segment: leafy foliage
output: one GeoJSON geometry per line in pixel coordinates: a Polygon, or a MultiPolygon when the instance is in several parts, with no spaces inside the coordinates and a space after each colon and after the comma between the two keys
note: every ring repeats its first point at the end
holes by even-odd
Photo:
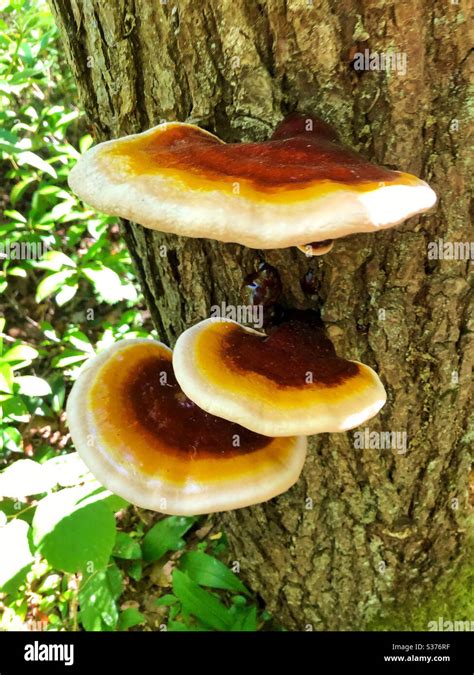
{"type": "Polygon", "coordinates": [[[143,550],[144,558],[148,563],[160,559],[166,552],[180,550],[184,547],[185,543],[182,537],[194,523],[196,519],[191,517],[173,516],[158,522],[146,535],[143,542],[143,550]]]}
{"type": "Polygon", "coordinates": [[[89,500],[90,488],[68,488],[51,494],[40,500],[37,506],[33,522],[33,532],[35,548],[57,569],[70,573],[100,570],[106,567],[115,542],[115,520],[113,512],[107,504],[99,500],[89,500]]]}
{"type": "Polygon", "coordinates": [[[259,612],[251,593],[219,557],[228,556],[223,534],[199,535],[203,518],[165,517],[152,521],[98,484],[69,443],[65,421],[65,402],[70,385],[89,358],[123,337],[145,337],[152,332],[130,259],[115,219],[93,212],[72,195],[67,186],[67,174],[81,153],[89,148],[93,140],[76,105],[77,94],[68,66],[63,60],[56,27],[45,0],[0,0],[0,169],[2,176],[0,235],[0,461],[0,607],[0,629],[22,628],[26,625],[45,630],[255,630],[269,617],[259,612]],[[152,611],[143,599],[151,595],[152,611]]]}

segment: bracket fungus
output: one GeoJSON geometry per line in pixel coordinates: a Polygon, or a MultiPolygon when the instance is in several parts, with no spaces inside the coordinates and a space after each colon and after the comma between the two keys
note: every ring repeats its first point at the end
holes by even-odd
{"type": "Polygon", "coordinates": [[[318,256],[324,255],[332,250],[334,243],[333,239],[329,239],[318,242],[313,242],[303,245],[298,245],[297,248],[304,253],[307,257],[318,256]]]}
{"type": "Polygon", "coordinates": [[[357,426],[377,414],[386,401],[386,392],[376,373],[369,367],[359,362],[346,360],[337,356],[334,347],[320,326],[296,319],[287,320],[267,335],[229,320],[207,319],[186,330],[178,339],[173,355],[174,372],[183,391],[202,408],[210,413],[239,424],[257,433],[275,437],[326,432],[341,432],[357,426]]]}
{"type": "Polygon", "coordinates": [[[176,381],[173,371],[171,350],[159,342],[140,339],[120,341],[91,360],[74,385],[67,403],[68,424],[78,453],[97,479],[110,490],[141,507],[175,515],[189,515],[234,509],[266,501],[290,488],[298,479],[305,461],[307,442],[305,437],[269,438],[208,414],[200,409],[184,395],[176,381]]]}
{"type": "Polygon", "coordinates": [[[393,226],[432,207],[437,199],[435,193],[425,182],[411,174],[392,170],[371,163],[354,151],[341,145],[331,127],[311,116],[294,113],[281,123],[268,141],[248,143],[226,143],[211,133],[191,124],[173,122],[162,124],[142,133],[102,143],[87,151],[69,174],[69,185],[85,202],[106,213],[135,221],[146,227],[185,236],[210,238],[261,249],[302,246],[359,232],[370,232],[393,226]]]}

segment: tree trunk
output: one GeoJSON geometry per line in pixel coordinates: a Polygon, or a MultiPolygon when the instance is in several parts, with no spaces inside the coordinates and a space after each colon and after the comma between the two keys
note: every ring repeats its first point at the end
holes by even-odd
{"type": "Polygon", "coordinates": [[[123,231],[161,339],[171,345],[185,328],[209,315],[212,304],[243,304],[239,292],[244,277],[263,259],[278,269],[283,283],[285,304],[299,308],[320,307],[327,329],[340,355],[369,364],[380,374],[388,393],[387,405],[366,427],[373,431],[407,432],[408,451],[354,447],[354,432],[313,437],[302,477],[291,491],[267,503],[221,516],[243,578],[259,593],[277,621],[292,630],[361,629],[407,597],[421,602],[439,579],[457,567],[465,549],[469,467],[469,420],[474,346],[472,336],[472,267],[467,260],[430,260],[427,251],[429,241],[469,241],[467,177],[473,171],[463,151],[468,145],[468,38],[463,3],[445,0],[313,0],[51,0],[71,66],[97,141],[138,132],[165,120],[191,121],[229,141],[266,139],[283,115],[293,110],[314,113],[334,125],[346,142],[376,162],[423,176],[441,197],[435,212],[380,234],[353,236],[337,241],[331,253],[311,260],[295,249],[258,251],[214,241],[180,238],[125,222],[123,231]],[[350,60],[365,49],[379,53],[391,51],[407,56],[407,72],[355,71],[350,60]],[[304,295],[299,280],[310,268],[317,278],[317,295],[304,295]]]}

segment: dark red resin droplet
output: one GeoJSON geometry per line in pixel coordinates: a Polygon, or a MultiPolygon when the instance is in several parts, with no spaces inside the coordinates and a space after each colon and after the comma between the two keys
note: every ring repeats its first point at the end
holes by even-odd
{"type": "Polygon", "coordinates": [[[317,294],[319,287],[319,280],[314,271],[312,270],[308,270],[305,275],[301,278],[300,283],[301,288],[303,292],[307,295],[313,296],[317,294]]]}
{"type": "Polygon", "coordinates": [[[257,271],[250,274],[245,278],[241,290],[241,295],[244,301],[248,305],[262,305],[266,306],[273,305],[278,299],[282,291],[281,281],[277,269],[267,263],[261,262],[257,271]]]}

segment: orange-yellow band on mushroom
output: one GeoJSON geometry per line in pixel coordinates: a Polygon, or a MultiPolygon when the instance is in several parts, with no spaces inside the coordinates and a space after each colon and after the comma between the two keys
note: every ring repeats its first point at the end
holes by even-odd
{"type": "Polygon", "coordinates": [[[343,431],[355,427],[376,414],[385,403],[386,397],[385,391],[376,373],[366,365],[337,357],[332,344],[321,329],[294,320],[284,324],[268,336],[230,321],[211,319],[201,322],[183,333],[178,340],[173,356],[173,365],[177,379],[184,392],[209,412],[242,425],[258,433],[275,436],[343,431]]]}
{"type": "Polygon", "coordinates": [[[413,175],[391,170],[372,164],[353,151],[341,145],[326,125],[311,117],[298,116],[279,126],[271,140],[258,143],[225,143],[212,134],[193,125],[177,123],[162,124],[143,133],[100,144],[86,153],[70,173],[69,184],[78,195],[99,210],[133,220],[153,229],[194,237],[204,237],[240,243],[255,248],[279,248],[341,237],[356,232],[367,232],[394,225],[431,207],[437,198],[427,184],[413,175]]]}
{"type": "Polygon", "coordinates": [[[171,350],[160,343],[147,340],[123,340],[93,359],[74,385],[67,406],[68,420],[73,440],[80,455],[97,479],[113,492],[142,507],[177,515],[188,515],[239,508],[267,500],[286,490],[297,480],[302,468],[306,451],[306,438],[269,438],[204,412],[185,396],[177,383],[172,369],[171,350]]]}

